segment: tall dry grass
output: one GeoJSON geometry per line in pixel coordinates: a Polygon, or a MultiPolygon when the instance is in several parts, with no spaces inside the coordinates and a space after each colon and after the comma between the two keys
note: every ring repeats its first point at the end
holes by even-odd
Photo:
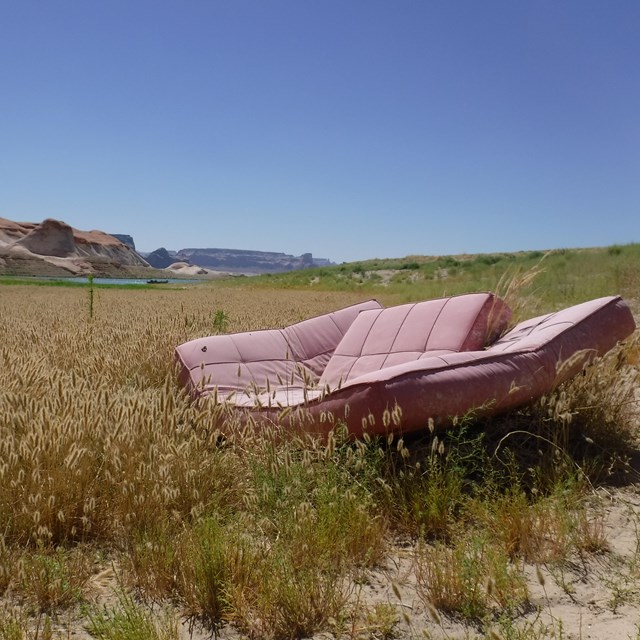
{"type": "MultiPolygon", "coordinates": [[[[87,290],[13,286],[0,289],[0,594],[46,616],[85,600],[91,577],[114,561],[124,585],[148,601],[174,601],[185,615],[207,621],[214,630],[230,622],[250,637],[299,638],[347,619],[363,619],[354,602],[354,587],[384,558],[395,538],[422,540],[416,549],[416,579],[425,602],[457,615],[486,616],[500,607],[515,611],[526,599],[516,562],[562,561],[576,549],[605,549],[598,527],[589,525],[581,496],[608,468],[622,468],[631,444],[637,370],[637,343],[619,350],[538,406],[488,426],[465,419],[449,434],[428,433],[411,439],[349,441],[338,434],[323,442],[275,431],[253,432],[234,422],[233,413],[192,405],[177,384],[172,349],[185,340],[220,331],[221,310],[228,332],[281,326],[364,299],[362,294],[221,287],[150,291],[96,290],[90,311],[87,290]],[[616,445],[598,436],[606,431],[617,434],[616,445]],[[225,438],[215,429],[224,424],[225,438]]],[[[93,616],[102,625],[117,624],[118,612],[93,616]]],[[[379,614],[378,624],[388,626],[394,616],[379,614]]]]}
{"type": "Polygon", "coordinates": [[[213,309],[224,309],[231,330],[280,326],[353,302],[354,296],[322,293],[309,295],[254,293],[248,306],[246,290],[217,292],[210,290],[144,292],[98,290],[89,315],[86,291],[13,286],[1,290],[0,328],[0,519],[2,523],[1,586],[10,593],[26,593],[44,609],[63,604],[86,582],[89,569],[63,595],[55,595],[53,569],[60,577],[77,573],[69,555],[59,551],[87,546],[124,553],[131,583],[159,597],[177,596],[190,614],[209,617],[213,625],[230,618],[253,633],[286,634],[286,629],[312,630],[345,601],[346,577],[352,566],[374,562],[380,556],[385,527],[384,520],[372,515],[372,493],[351,484],[358,456],[343,466],[334,449],[248,433],[219,445],[215,428],[223,418],[215,409],[195,408],[177,384],[173,362],[173,347],[188,339],[212,332],[216,318],[213,309]],[[28,577],[42,573],[41,587],[28,577]]]}

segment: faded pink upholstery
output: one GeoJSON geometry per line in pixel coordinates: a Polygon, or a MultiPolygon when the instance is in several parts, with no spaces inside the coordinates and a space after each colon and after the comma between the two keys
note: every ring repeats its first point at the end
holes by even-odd
{"type": "Polygon", "coordinates": [[[353,321],[361,311],[380,308],[380,304],[373,299],[341,310],[306,320],[281,329],[273,329],[205,337],[185,343],[176,349],[176,356],[181,365],[180,380],[195,395],[200,395],[216,389],[221,399],[237,392],[252,392],[279,387],[302,389],[316,383],[338,344],[353,321]]]}
{"type": "Polygon", "coordinates": [[[362,407],[356,414],[361,421],[370,414],[374,417],[373,431],[380,430],[380,417],[397,403],[402,408],[402,431],[407,432],[424,428],[426,415],[439,423],[447,423],[453,416],[462,415],[472,410],[484,415],[501,413],[526,404],[540,397],[577,373],[594,357],[603,355],[635,330],[635,322],[628,306],[618,295],[594,300],[521,323],[485,350],[441,354],[362,375],[346,382],[340,390],[326,397],[323,403],[324,409],[342,415],[341,406],[348,402],[351,408],[348,417],[351,428],[357,429],[356,417],[352,415],[355,407],[362,407]]]}
{"type": "Polygon", "coordinates": [[[377,309],[361,312],[351,326],[336,349],[320,380],[320,384],[333,389],[364,374],[374,372],[389,367],[446,353],[481,349],[494,341],[507,325],[511,312],[503,302],[488,292],[425,301],[383,309],[377,309]]]}
{"type": "Polygon", "coordinates": [[[596,299],[572,306],[557,312],[544,315],[521,322],[491,346],[489,351],[503,353],[528,350],[536,350],[549,345],[554,346],[554,355],[557,360],[564,361],[579,350],[588,347],[583,346],[587,341],[591,343],[590,350],[603,351],[611,341],[610,336],[598,334],[627,332],[625,337],[635,329],[635,323],[624,302],[618,296],[596,299]],[[603,326],[604,318],[611,318],[615,308],[625,308],[620,328],[603,326]]]}
{"type": "Polygon", "coordinates": [[[198,339],[180,346],[175,351],[182,366],[180,379],[196,398],[216,395],[259,420],[281,422],[281,410],[287,409],[292,426],[323,434],[334,424],[327,416],[344,421],[356,436],[366,430],[380,433],[389,428],[388,412],[398,405],[402,412],[401,423],[392,427],[405,433],[425,428],[430,417],[440,424],[473,410],[481,414],[495,414],[521,406],[544,394],[579,371],[592,358],[605,353],[635,330],[635,322],[627,304],[618,296],[597,299],[523,322],[498,339],[510,315],[508,306],[491,294],[471,294],[382,309],[374,300],[330,314],[309,320],[288,328],[198,339]]]}

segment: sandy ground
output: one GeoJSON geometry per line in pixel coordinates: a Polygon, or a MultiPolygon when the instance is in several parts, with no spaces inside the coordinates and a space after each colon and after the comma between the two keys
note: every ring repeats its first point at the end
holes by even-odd
{"type": "MultiPolygon", "coordinates": [[[[378,639],[388,638],[407,639],[428,638],[454,640],[482,638],[516,638],[520,640],[555,638],[570,640],[607,640],[612,638],[623,640],[640,638],[640,484],[617,489],[599,490],[596,497],[597,513],[604,516],[605,532],[609,547],[604,553],[574,558],[560,566],[524,566],[530,603],[521,615],[514,619],[509,633],[495,625],[498,635],[488,636],[470,624],[465,624],[442,615],[435,621],[417,592],[414,557],[415,550],[411,545],[391,550],[384,564],[353,586],[352,597],[362,611],[375,611],[377,605],[389,620],[385,635],[380,624],[371,624],[363,617],[343,630],[341,638],[378,639]]],[[[92,577],[86,591],[90,602],[113,606],[116,602],[115,591],[118,583],[117,568],[108,565],[92,577]]],[[[86,631],[86,620],[79,611],[62,613],[54,626],[53,639],[91,640],[92,636],[86,631]]],[[[212,633],[203,627],[181,620],[180,635],[185,640],[202,640],[212,637],[212,633]]],[[[220,631],[218,637],[222,640],[238,640],[245,637],[229,625],[220,631]]],[[[324,632],[314,635],[312,640],[327,640],[336,638],[335,633],[324,632]]],[[[174,610],[171,615],[180,620],[179,612],[174,610]]],[[[29,639],[37,637],[32,629],[29,639]]]]}
{"type": "MultiPolygon", "coordinates": [[[[562,566],[546,567],[524,566],[530,605],[526,614],[514,620],[514,626],[527,635],[514,637],[535,638],[593,639],[598,640],[640,638],[640,485],[599,492],[598,508],[604,509],[605,531],[609,549],[601,554],[577,557],[562,566]],[[544,585],[540,582],[539,571],[542,575],[544,585]]],[[[402,609],[408,614],[409,624],[401,617],[395,629],[397,638],[482,638],[487,637],[474,629],[441,616],[441,625],[433,621],[417,594],[410,549],[389,562],[390,571],[373,576],[369,591],[371,600],[389,603],[402,609]],[[403,600],[399,601],[391,586],[391,580],[398,586],[403,600]]]]}

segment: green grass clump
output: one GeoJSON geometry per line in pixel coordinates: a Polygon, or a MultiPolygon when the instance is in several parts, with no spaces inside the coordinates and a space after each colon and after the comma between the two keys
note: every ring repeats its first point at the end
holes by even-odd
{"type": "Polygon", "coordinates": [[[178,640],[180,637],[177,623],[174,617],[167,613],[159,615],[153,615],[147,610],[138,605],[132,597],[119,591],[117,605],[113,607],[105,607],[89,612],[87,628],[90,634],[98,640],[178,640]]]}

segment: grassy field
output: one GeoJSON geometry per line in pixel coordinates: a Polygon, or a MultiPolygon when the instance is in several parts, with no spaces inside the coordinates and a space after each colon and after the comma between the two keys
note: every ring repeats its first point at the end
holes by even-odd
{"type": "MultiPolygon", "coordinates": [[[[523,638],[564,637],[557,617],[540,618],[549,602],[532,597],[531,572],[542,589],[551,575],[559,584],[576,559],[612,556],[598,496],[638,482],[637,439],[638,336],[542,402],[505,417],[480,423],[463,416],[449,433],[426,433],[411,439],[349,441],[339,429],[326,441],[284,437],[277,429],[257,434],[233,425],[234,416],[192,406],[178,386],[172,359],[175,345],[208,334],[282,326],[374,296],[386,305],[467,291],[493,290],[507,297],[518,318],[616,292],[628,299],[638,318],[640,283],[640,244],[593,250],[373,261],[287,274],[145,290],[11,285],[0,289],[0,640],[79,637],[124,640],[185,637],[184,620],[197,636],[208,630],[235,638],[352,638],[437,637],[523,638]],[[403,576],[412,586],[416,601],[408,607],[402,581],[387,572],[390,563],[407,567],[403,576]],[[390,597],[372,598],[372,585],[381,583],[390,597]]],[[[640,536],[633,530],[637,550],[622,570],[631,583],[617,582],[616,607],[637,603],[640,571],[640,536]]]]}

